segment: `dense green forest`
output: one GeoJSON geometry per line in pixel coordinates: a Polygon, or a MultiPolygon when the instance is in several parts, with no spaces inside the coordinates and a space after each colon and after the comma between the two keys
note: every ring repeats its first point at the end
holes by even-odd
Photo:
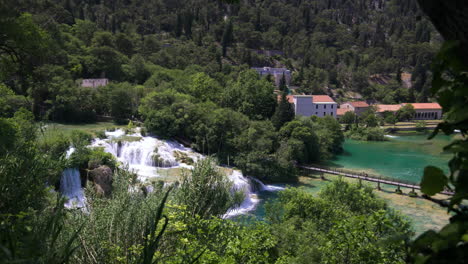
{"type": "MultiPolygon", "coordinates": [[[[446,188],[457,193],[448,201],[433,200],[453,213],[451,221],[441,232],[429,231],[414,241],[410,224],[365,186],[350,184],[340,180],[332,183],[315,195],[298,188],[287,188],[277,201],[267,205],[266,221],[249,223],[219,219],[239,198],[212,159],[197,163],[176,187],[160,184],[152,194],[140,190],[134,174],[118,166],[115,158],[99,149],[88,149],[91,135],[76,132],[69,137],[61,134],[44,141],[38,121],[78,123],[91,122],[106,118],[125,124],[130,120],[141,122],[149,133],[186,142],[199,152],[216,156],[217,162],[234,164],[246,174],[267,181],[296,181],[296,164],[326,161],[342,151],[344,136],[339,123],[332,118],[295,118],[289,103],[284,99],[288,90],[282,82],[279,104],[270,78],[261,78],[249,67],[260,66],[286,67],[293,71],[292,83],[298,93],[330,94],[339,102],[355,94],[384,103],[439,101],[448,117],[436,130],[449,134],[457,130],[467,134],[466,63],[458,53],[463,45],[447,42],[436,58],[442,39],[414,0],[372,0],[240,1],[234,4],[212,0],[89,0],[85,1],[67,0],[0,0],[0,262],[13,263],[409,263],[464,262],[467,250],[467,213],[462,204],[467,198],[467,144],[465,136],[444,149],[453,153],[449,176],[434,166],[426,169],[422,185],[424,194],[432,195],[446,188]],[[91,185],[86,189],[89,211],[66,210],[59,194],[53,190],[64,169],[71,166],[83,169],[94,164],[109,166],[113,172],[112,194],[103,198],[91,185]],[[81,79],[106,77],[110,85],[94,88],[81,87],[81,79]],[[71,144],[76,147],[76,159],[66,160],[64,154],[71,144]],[[403,72],[412,73],[410,85],[400,77],[403,72]],[[435,57],[437,67],[429,68],[435,57]]],[[[373,131],[377,121],[371,116],[362,121],[368,130],[367,140],[382,136],[380,131],[373,131]]]]}
{"type": "MultiPolygon", "coordinates": [[[[4,1],[1,8],[2,30],[5,34],[1,38],[2,69],[0,81],[17,95],[29,97],[26,101],[20,97],[16,98],[15,106],[29,104],[36,116],[65,121],[81,121],[93,119],[93,114],[101,115],[110,113],[110,109],[97,102],[86,100],[97,91],[77,87],[76,79],[106,77],[115,83],[128,81],[132,86],[143,85],[138,97],[132,96],[134,105],[150,90],[160,87],[164,79],[158,77],[158,83],[148,82],[155,73],[155,66],[181,70],[198,65],[194,72],[203,72],[213,79],[215,87],[225,88],[231,80],[237,80],[239,68],[251,66],[284,66],[294,71],[293,84],[299,86],[299,91],[307,93],[328,93],[345,98],[348,92],[358,92],[366,98],[385,102],[428,101],[431,76],[429,65],[440,42],[440,37],[419,10],[415,1],[392,0],[358,1],[244,1],[240,4],[231,5],[216,1],[52,1],[4,1]],[[403,87],[400,75],[404,71],[413,73],[411,90],[403,87]],[[267,56],[259,55],[257,50],[280,50],[284,55],[267,56]],[[385,82],[374,81],[384,78],[385,82]]],[[[204,94],[217,93],[217,90],[206,90],[204,94]]]]}

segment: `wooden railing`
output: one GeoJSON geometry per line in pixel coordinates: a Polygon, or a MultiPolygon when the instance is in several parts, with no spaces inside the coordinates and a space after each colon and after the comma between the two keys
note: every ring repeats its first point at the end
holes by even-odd
{"type": "MultiPolygon", "coordinates": [[[[345,177],[353,178],[364,181],[373,182],[377,183],[380,190],[380,184],[385,184],[395,186],[399,189],[400,187],[409,188],[414,191],[415,189],[419,190],[421,189],[420,185],[413,182],[397,179],[374,175],[363,172],[359,172],[338,168],[328,167],[316,165],[312,165],[308,166],[304,165],[298,167],[305,170],[310,170],[318,172],[344,176],[345,177]]],[[[449,195],[453,195],[453,192],[445,190],[440,193],[442,194],[449,195]]]]}

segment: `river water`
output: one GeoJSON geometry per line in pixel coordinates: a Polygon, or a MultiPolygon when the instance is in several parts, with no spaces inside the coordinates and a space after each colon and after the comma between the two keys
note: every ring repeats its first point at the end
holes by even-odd
{"type": "MultiPolygon", "coordinates": [[[[338,156],[326,165],[337,167],[372,173],[392,178],[408,180],[418,184],[422,177],[425,166],[430,165],[437,166],[448,172],[447,162],[449,161],[451,156],[442,152],[442,148],[450,142],[453,137],[443,136],[438,136],[432,140],[427,140],[427,136],[423,135],[405,136],[388,137],[389,141],[381,142],[377,142],[346,140],[344,144],[344,153],[338,156]]],[[[260,221],[265,215],[265,203],[273,201],[278,197],[278,193],[260,192],[258,195],[260,202],[254,211],[250,212],[247,216],[260,221]]],[[[319,186],[304,187],[315,194],[318,190],[319,186]]]]}

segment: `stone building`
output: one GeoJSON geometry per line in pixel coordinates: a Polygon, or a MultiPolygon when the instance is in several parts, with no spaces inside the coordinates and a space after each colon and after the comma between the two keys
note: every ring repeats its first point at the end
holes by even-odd
{"type": "Polygon", "coordinates": [[[279,86],[282,78],[285,77],[286,85],[288,86],[290,85],[291,77],[291,71],[285,68],[280,68],[262,67],[258,68],[254,67],[252,69],[258,72],[262,77],[265,76],[271,75],[274,79],[275,84],[278,88],[279,86]]]}
{"type": "Polygon", "coordinates": [[[83,79],[81,83],[81,86],[84,87],[96,88],[97,87],[104,86],[108,85],[109,81],[107,78],[102,78],[100,79],[83,79]]]}
{"type": "MultiPolygon", "coordinates": [[[[368,102],[362,101],[359,101],[355,102],[347,102],[340,105],[340,109],[347,109],[352,111],[357,115],[359,116],[364,112],[369,109],[369,104],[366,103],[368,102]]],[[[340,112],[342,112],[341,110],[340,112]]]]}
{"type": "Polygon", "coordinates": [[[305,116],[307,117],[312,116],[316,116],[320,117],[329,116],[337,117],[337,111],[338,105],[330,96],[326,95],[288,95],[287,97],[288,101],[294,105],[294,110],[296,115],[305,116]]]}

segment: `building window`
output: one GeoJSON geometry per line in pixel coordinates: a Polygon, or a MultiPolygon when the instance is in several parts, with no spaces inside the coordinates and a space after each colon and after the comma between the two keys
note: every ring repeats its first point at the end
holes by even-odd
{"type": "Polygon", "coordinates": [[[315,112],[315,115],[318,115],[318,112],[315,112]]]}
{"type": "Polygon", "coordinates": [[[326,112],[325,111],[323,115],[326,116],[326,112]]]}
{"type": "Polygon", "coordinates": [[[333,105],[331,105],[331,109],[333,109],[333,105]]]}
{"type": "Polygon", "coordinates": [[[324,109],[326,109],[326,105],[324,105],[324,109]]]}
{"type": "Polygon", "coordinates": [[[318,105],[316,105],[316,109],[318,109],[318,105]]]}

